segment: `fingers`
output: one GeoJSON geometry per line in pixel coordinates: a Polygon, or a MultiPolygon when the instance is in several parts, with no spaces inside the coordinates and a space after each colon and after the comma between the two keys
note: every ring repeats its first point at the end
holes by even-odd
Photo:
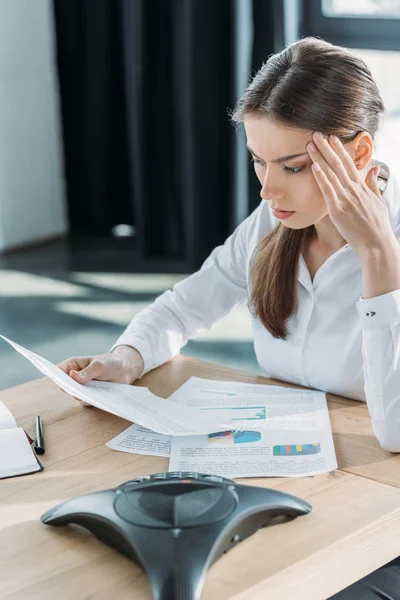
{"type": "MultiPolygon", "coordinates": [[[[311,143],[306,147],[313,162],[313,168],[316,164],[320,167],[335,189],[338,196],[341,195],[344,185],[345,180],[347,176],[342,165],[340,166],[339,162],[341,162],[338,156],[336,154],[334,160],[328,158],[328,156],[324,156],[320,150],[321,146],[317,146],[315,143],[311,143]]],[[[314,173],[318,172],[314,167],[313,169],[314,173]]],[[[326,140],[323,141],[327,144],[326,140]]],[[[324,148],[326,155],[326,149],[324,148]]]]}
{"type": "Polygon", "coordinates": [[[353,182],[357,182],[360,180],[360,176],[359,172],[356,167],[352,158],[338,137],[333,135],[329,135],[331,147],[341,160],[344,167],[348,176],[353,182]]]}
{"type": "MultiPolygon", "coordinates": [[[[134,376],[134,370],[128,361],[128,364],[117,354],[113,355],[109,354],[87,357],[71,358],[63,362],[58,365],[69,377],[78,383],[85,384],[92,380],[109,381],[132,383],[137,377],[134,376]]],[[[92,405],[77,398],[83,406],[90,406],[92,405]]],[[[132,353],[137,353],[133,348],[132,353]]]]}
{"type": "Polygon", "coordinates": [[[93,379],[100,378],[104,375],[105,366],[103,362],[95,358],[89,365],[79,371],[75,370],[71,370],[70,377],[79,383],[83,384],[93,379]]]}
{"type": "MultiPolygon", "coordinates": [[[[64,361],[58,365],[59,368],[73,379],[80,383],[84,383],[91,379],[81,375],[82,371],[90,365],[92,357],[76,357],[70,358],[64,361]]],[[[84,407],[91,407],[92,405],[78,398],[74,397],[74,399],[81,403],[84,407]]],[[[62,392],[67,393],[61,388],[59,388],[62,392]]]]}
{"type": "MultiPolygon", "coordinates": [[[[76,397],[72,397],[79,402],[84,406],[87,407],[91,407],[92,405],[76,397]]],[[[59,387],[60,391],[64,393],[67,393],[63,389],[59,387]]]]}
{"type": "Polygon", "coordinates": [[[93,357],[91,356],[85,356],[81,357],[75,357],[69,358],[57,365],[57,366],[67,374],[72,370],[76,370],[79,371],[89,365],[93,357]]]}
{"type": "Polygon", "coordinates": [[[310,151],[310,155],[313,161],[317,161],[334,185],[336,178],[344,188],[348,187],[350,181],[355,182],[359,182],[359,174],[351,157],[337,136],[331,136],[327,137],[318,132],[314,132],[313,137],[314,146],[316,150],[312,152],[312,148],[307,147],[310,151]],[[332,172],[336,177],[332,177],[332,172]]]}
{"type": "Polygon", "coordinates": [[[86,357],[69,358],[58,365],[59,368],[73,379],[79,383],[84,383],[96,377],[101,372],[102,368],[97,360],[90,356],[86,357]]]}
{"type": "Polygon", "coordinates": [[[92,405],[84,401],[79,399],[79,398],[74,397],[74,399],[79,401],[83,406],[88,407],[92,407],[92,405]]]}
{"type": "Polygon", "coordinates": [[[318,163],[313,163],[312,168],[313,172],[318,185],[324,197],[328,207],[332,210],[337,203],[337,195],[334,187],[328,179],[324,172],[321,168],[318,163]]]}

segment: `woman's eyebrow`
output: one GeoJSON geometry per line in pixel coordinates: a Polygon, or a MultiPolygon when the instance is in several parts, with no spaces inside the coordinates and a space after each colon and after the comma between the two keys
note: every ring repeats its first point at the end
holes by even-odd
{"type": "MultiPolygon", "coordinates": [[[[270,162],[277,163],[281,163],[299,157],[299,156],[308,155],[308,153],[299,153],[301,154],[296,154],[285,156],[275,160],[274,160],[270,162]]],[[[260,160],[262,160],[261,158],[257,156],[251,148],[247,145],[246,146],[247,150],[257,158],[260,160]]]]}

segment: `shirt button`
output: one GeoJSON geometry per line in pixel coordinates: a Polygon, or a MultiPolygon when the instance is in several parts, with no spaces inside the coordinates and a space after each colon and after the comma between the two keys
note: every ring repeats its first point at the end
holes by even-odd
{"type": "Polygon", "coordinates": [[[302,340],[300,337],[295,343],[296,346],[301,346],[302,344],[302,340]]]}

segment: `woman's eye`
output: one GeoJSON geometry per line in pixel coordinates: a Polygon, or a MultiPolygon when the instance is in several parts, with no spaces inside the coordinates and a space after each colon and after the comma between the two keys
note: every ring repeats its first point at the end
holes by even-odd
{"type": "MultiPolygon", "coordinates": [[[[295,174],[300,172],[305,168],[303,167],[297,167],[293,168],[284,166],[283,168],[285,172],[286,172],[289,174],[295,174]]],[[[261,161],[255,158],[253,158],[249,161],[257,165],[264,166],[264,163],[261,161]]]]}
{"type": "Polygon", "coordinates": [[[292,174],[294,174],[298,173],[302,171],[304,167],[298,167],[294,168],[286,167],[285,165],[284,169],[287,173],[292,174]]]}

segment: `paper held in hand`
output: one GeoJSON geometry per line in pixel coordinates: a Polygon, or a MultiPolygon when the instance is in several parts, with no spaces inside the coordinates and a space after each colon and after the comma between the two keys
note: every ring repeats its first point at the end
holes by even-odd
{"type": "Polygon", "coordinates": [[[213,433],[230,425],[225,422],[199,416],[197,412],[155,395],[147,388],[131,385],[97,381],[92,381],[85,384],[79,384],[51,362],[1,335],[0,336],[16,350],[33,364],[38,370],[51,379],[61,388],[68,393],[100,409],[152,430],[161,434],[179,436],[213,433]]]}

